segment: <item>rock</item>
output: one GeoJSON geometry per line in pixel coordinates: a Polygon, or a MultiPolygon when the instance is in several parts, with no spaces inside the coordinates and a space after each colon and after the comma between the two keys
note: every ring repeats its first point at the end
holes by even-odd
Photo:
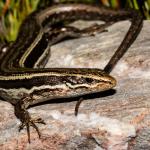
{"type": "MultiPolygon", "coordinates": [[[[101,150],[106,149],[113,150],[142,149],[149,149],[150,145],[149,143],[150,131],[149,125],[150,123],[150,104],[149,100],[150,94],[150,49],[149,51],[150,43],[150,21],[145,21],[141,32],[136,40],[124,56],[118,63],[112,72],[111,75],[115,77],[117,81],[117,86],[112,90],[94,95],[86,96],[79,109],[79,113],[77,117],[74,116],[74,108],[78,99],[75,98],[59,100],[53,100],[29,109],[29,111],[33,117],[41,116],[45,121],[47,125],[38,125],[39,128],[42,134],[42,138],[39,139],[35,130],[31,128],[31,142],[29,145],[26,130],[24,130],[19,133],[18,128],[20,122],[15,117],[12,105],[4,101],[0,101],[0,149],[60,149],[64,150],[77,149],[92,149],[101,150]]],[[[114,24],[108,28],[108,32],[104,32],[91,37],[87,37],[64,41],[56,45],[51,48],[51,58],[46,67],[70,67],[99,68],[103,69],[123,39],[129,27],[129,21],[122,21],[114,24]]],[[[82,22],[76,23],[81,27],[82,22]]]]}

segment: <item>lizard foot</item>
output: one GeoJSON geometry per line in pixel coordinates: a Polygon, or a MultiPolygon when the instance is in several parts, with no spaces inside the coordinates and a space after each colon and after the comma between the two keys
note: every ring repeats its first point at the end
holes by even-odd
{"type": "Polygon", "coordinates": [[[36,129],[36,130],[40,139],[41,135],[41,134],[36,124],[36,123],[45,124],[46,124],[43,119],[40,118],[32,119],[29,114],[28,111],[25,111],[24,113],[24,117],[21,117],[20,119],[22,123],[21,124],[19,127],[19,133],[25,126],[27,130],[28,140],[30,144],[30,126],[31,126],[36,129]]]}
{"type": "Polygon", "coordinates": [[[20,131],[24,128],[26,127],[27,130],[28,140],[30,144],[30,126],[32,126],[37,132],[40,139],[41,135],[39,130],[36,124],[36,123],[45,124],[46,124],[43,119],[39,118],[32,119],[28,111],[26,110],[27,108],[26,103],[27,105],[27,100],[29,100],[28,96],[27,98],[25,98],[21,101],[18,102],[15,106],[15,113],[16,117],[20,119],[21,123],[21,125],[19,127],[19,131],[20,131]]]}

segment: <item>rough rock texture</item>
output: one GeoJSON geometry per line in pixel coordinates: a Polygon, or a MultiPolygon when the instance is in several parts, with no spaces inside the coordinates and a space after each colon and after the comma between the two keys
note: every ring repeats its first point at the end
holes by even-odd
{"type": "MultiPolygon", "coordinates": [[[[60,100],[55,100],[30,108],[29,111],[33,117],[41,116],[45,121],[47,125],[38,125],[43,137],[39,140],[35,130],[31,128],[31,144],[28,143],[26,129],[18,133],[19,120],[17,120],[14,114],[13,106],[7,102],[3,101],[0,101],[0,149],[4,150],[25,149],[23,150],[36,149],[41,149],[45,150],[50,149],[55,150],[59,149],[64,150],[76,149],[77,150],[103,150],[107,149],[112,150],[124,150],[128,149],[139,150],[146,150],[150,149],[150,142],[149,144],[150,136],[150,91],[150,35],[150,21],[145,21],[143,29],[137,39],[125,55],[119,62],[112,72],[111,75],[117,79],[117,85],[113,90],[95,95],[91,95],[88,97],[84,97],[85,101],[83,101],[79,110],[79,114],[76,118],[74,115],[74,109],[77,99],[64,99],[62,103],[60,100]]],[[[103,69],[123,38],[129,26],[129,21],[125,21],[114,24],[110,27],[108,27],[108,31],[97,35],[96,36],[64,41],[56,45],[51,48],[51,58],[46,67],[74,67],[99,68],[103,69]]]]}

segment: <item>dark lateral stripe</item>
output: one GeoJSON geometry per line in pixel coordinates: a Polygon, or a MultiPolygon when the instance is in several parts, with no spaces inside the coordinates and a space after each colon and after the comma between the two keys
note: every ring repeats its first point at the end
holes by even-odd
{"type": "Polygon", "coordinates": [[[53,86],[62,84],[66,83],[70,83],[72,85],[81,84],[79,85],[84,84],[92,84],[100,82],[104,82],[105,81],[96,80],[95,78],[95,80],[91,78],[87,78],[81,77],[80,78],[75,76],[62,76],[56,77],[58,76],[47,76],[41,77],[43,76],[36,76],[38,77],[34,77],[30,79],[25,79],[27,78],[23,79],[19,80],[20,79],[13,80],[9,80],[9,82],[6,80],[0,80],[0,88],[10,89],[13,88],[23,88],[30,89],[34,86],[37,86],[38,87],[42,85],[48,85],[53,86]]]}

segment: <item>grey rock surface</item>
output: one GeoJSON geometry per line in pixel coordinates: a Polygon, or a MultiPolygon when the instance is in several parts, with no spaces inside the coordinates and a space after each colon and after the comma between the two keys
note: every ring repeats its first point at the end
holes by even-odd
{"type": "MultiPolygon", "coordinates": [[[[150,141],[150,86],[150,21],[145,21],[142,31],[136,40],[124,56],[118,63],[112,72],[111,75],[115,77],[117,81],[117,86],[111,91],[102,93],[85,98],[80,107],[78,116],[74,117],[74,109],[77,99],[67,99],[62,102],[55,100],[30,108],[29,111],[33,117],[41,116],[45,121],[47,125],[38,125],[39,128],[42,134],[42,138],[39,140],[35,130],[31,128],[31,144],[28,144],[26,129],[18,133],[18,127],[20,123],[15,116],[13,106],[7,102],[0,100],[0,149],[45,149],[57,149],[68,150],[72,149],[101,150],[105,149],[114,150],[120,150],[133,149],[137,150],[146,149],[150,149],[149,139],[150,141]]],[[[51,48],[51,57],[46,67],[70,67],[99,68],[103,69],[123,39],[125,34],[127,31],[130,24],[128,20],[122,22],[116,23],[109,27],[108,28],[108,32],[104,32],[91,37],[87,37],[64,41],[56,45],[51,48]]],[[[78,22],[79,26],[81,26],[83,22],[78,22]]]]}

